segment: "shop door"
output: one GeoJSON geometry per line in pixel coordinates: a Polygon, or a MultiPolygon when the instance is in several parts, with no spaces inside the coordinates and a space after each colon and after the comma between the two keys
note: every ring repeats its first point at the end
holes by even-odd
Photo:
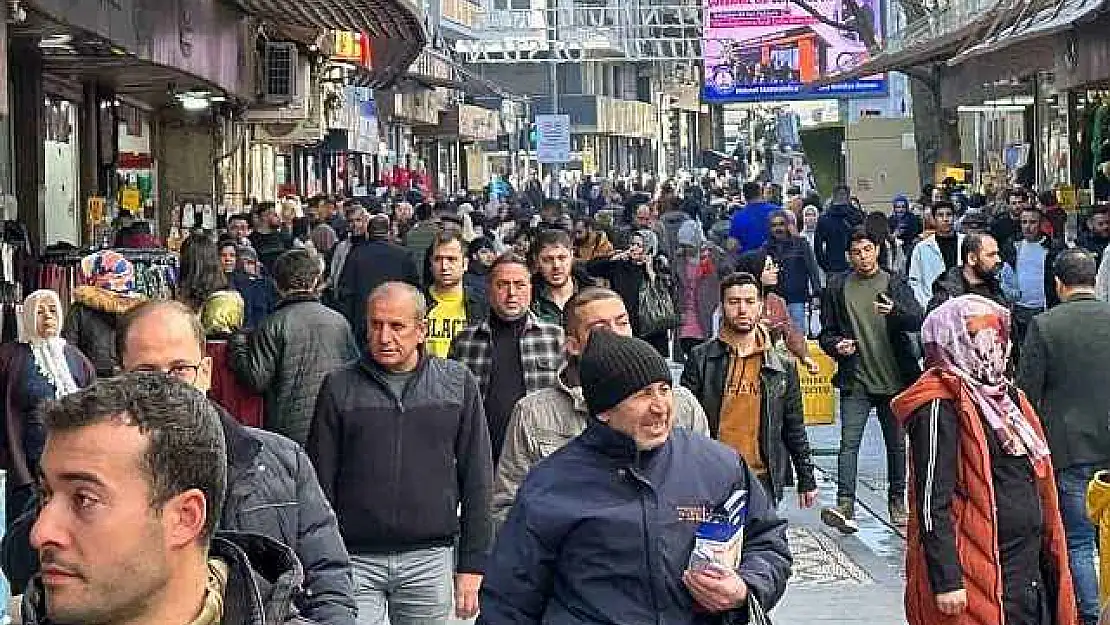
{"type": "Polygon", "coordinates": [[[82,243],[80,234],[78,206],[79,200],[78,142],[76,106],[64,100],[48,100],[46,106],[46,139],[44,143],[45,157],[44,222],[45,242],[48,246],[63,240],[79,247],[82,243]]]}

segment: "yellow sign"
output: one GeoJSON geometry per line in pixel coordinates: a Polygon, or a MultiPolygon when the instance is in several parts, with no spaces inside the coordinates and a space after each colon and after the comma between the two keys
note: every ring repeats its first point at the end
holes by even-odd
{"type": "Polygon", "coordinates": [[[1065,185],[1058,188],[1056,192],[1060,204],[1067,212],[1074,212],[1078,210],[1079,204],[1075,188],[1070,185],[1065,185]]]}
{"type": "Polygon", "coordinates": [[[967,173],[966,170],[960,167],[947,167],[945,170],[945,178],[952,178],[958,182],[967,182],[966,177],[967,173]]]}
{"type": "Polygon", "coordinates": [[[593,149],[586,149],[582,151],[583,172],[584,174],[593,175],[597,175],[597,164],[593,149]]]}
{"type": "Polygon", "coordinates": [[[139,190],[134,188],[124,188],[121,193],[121,208],[134,212],[141,210],[141,194],[139,190]]]}
{"type": "Polygon", "coordinates": [[[87,205],[88,220],[89,224],[96,225],[104,223],[106,202],[105,198],[93,196],[88,198],[87,205]]]}
{"type": "Polygon", "coordinates": [[[360,33],[345,31],[334,31],[333,50],[331,56],[332,60],[359,63],[362,57],[361,48],[360,33]]]}
{"type": "Polygon", "coordinates": [[[808,344],[810,356],[819,364],[819,372],[815,375],[810,375],[803,366],[798,368],[803,398],[805,421],[806,425],[829,425],[834,423],[836,410],[835,391],[832,383],[832,379],[838,369],[834,359],[824,353],[816,341],[810,340],[808,344]]]}

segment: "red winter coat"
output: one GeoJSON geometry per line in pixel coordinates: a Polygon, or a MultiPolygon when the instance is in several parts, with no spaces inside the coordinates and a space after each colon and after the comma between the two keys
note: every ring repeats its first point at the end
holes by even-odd
{"type": "MultiPolygon", "coordinates": [[[[1001,625],[1004,621],[1001,557],[996,536],[995,496],[990,457],[985,428],[973,401],[960,379],[939,369],[930,369],[919,380],[892,401],[892,410],[904,426],[918,408],[936,399],[952,401],[957,407],[960,431],[956,490],[967,495],[953,499],[952,511],[959,559],[968,600],[967,609],[959,616],[946,616],[938,610],[929,578],[925,553],[921,539],[917,510],[911,509],[908,525],[905,606],[907,620],[910,625],[1001,625]]],[[[1035,470],[1043,511],[1043,553],[1056,577],[1045,582],[1058,588],[1054,625],[1077,625],[1077,610],[1068,561],[1068,554],[1051,463],[1048,459],[1035,470]]],[[[1039,419],[1022,392],[1019,400],[1022,413],[1038,434],[1044,436],[1039,419]]],[[[916,508],[916,497],[911,491],[909,499],[912,508],[916,508]]],[[[914,468],[911,463],[909,485],[912,490],[914,468]]]]}
{"type": "Polygon", "coordinates": [[[264,404],[262,396],[254,393],[247,387],[239,382],[228,363],[228,344],[226,340],[207,340],[206,345],[206,355],[212,359],[212,374],[211,387],[208,394],[211,399],[226,410],[240,423],[247,426],[259,428],[263,427],[264,404]]]}

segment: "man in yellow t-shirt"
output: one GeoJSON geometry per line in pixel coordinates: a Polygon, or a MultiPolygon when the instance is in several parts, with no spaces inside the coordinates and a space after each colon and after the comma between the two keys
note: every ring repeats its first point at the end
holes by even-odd
{"type": "Polygon", "coordinates": [[[449,230],[438,233],[429,250],[433,282],[428,289],[428,329],[425,345],[428,355],[447,358],[452,340],[469,324],[484,317],[484,305],[475,293],[468,294],[464,288],[464,278],[468,265],[464,244],[458,231],[449,230]]]}

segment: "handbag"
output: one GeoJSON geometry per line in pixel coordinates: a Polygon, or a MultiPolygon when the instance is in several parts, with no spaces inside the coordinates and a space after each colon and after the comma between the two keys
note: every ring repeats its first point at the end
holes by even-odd
{"type": "Polygon", "coordinates": [[[638,322],[640,336],[650,336],[657,333],[677,328],[681,321],[675,302],[668,284],[658,274],[654,280],[645,279],[638,294],[639,303],[638,322]]]}

